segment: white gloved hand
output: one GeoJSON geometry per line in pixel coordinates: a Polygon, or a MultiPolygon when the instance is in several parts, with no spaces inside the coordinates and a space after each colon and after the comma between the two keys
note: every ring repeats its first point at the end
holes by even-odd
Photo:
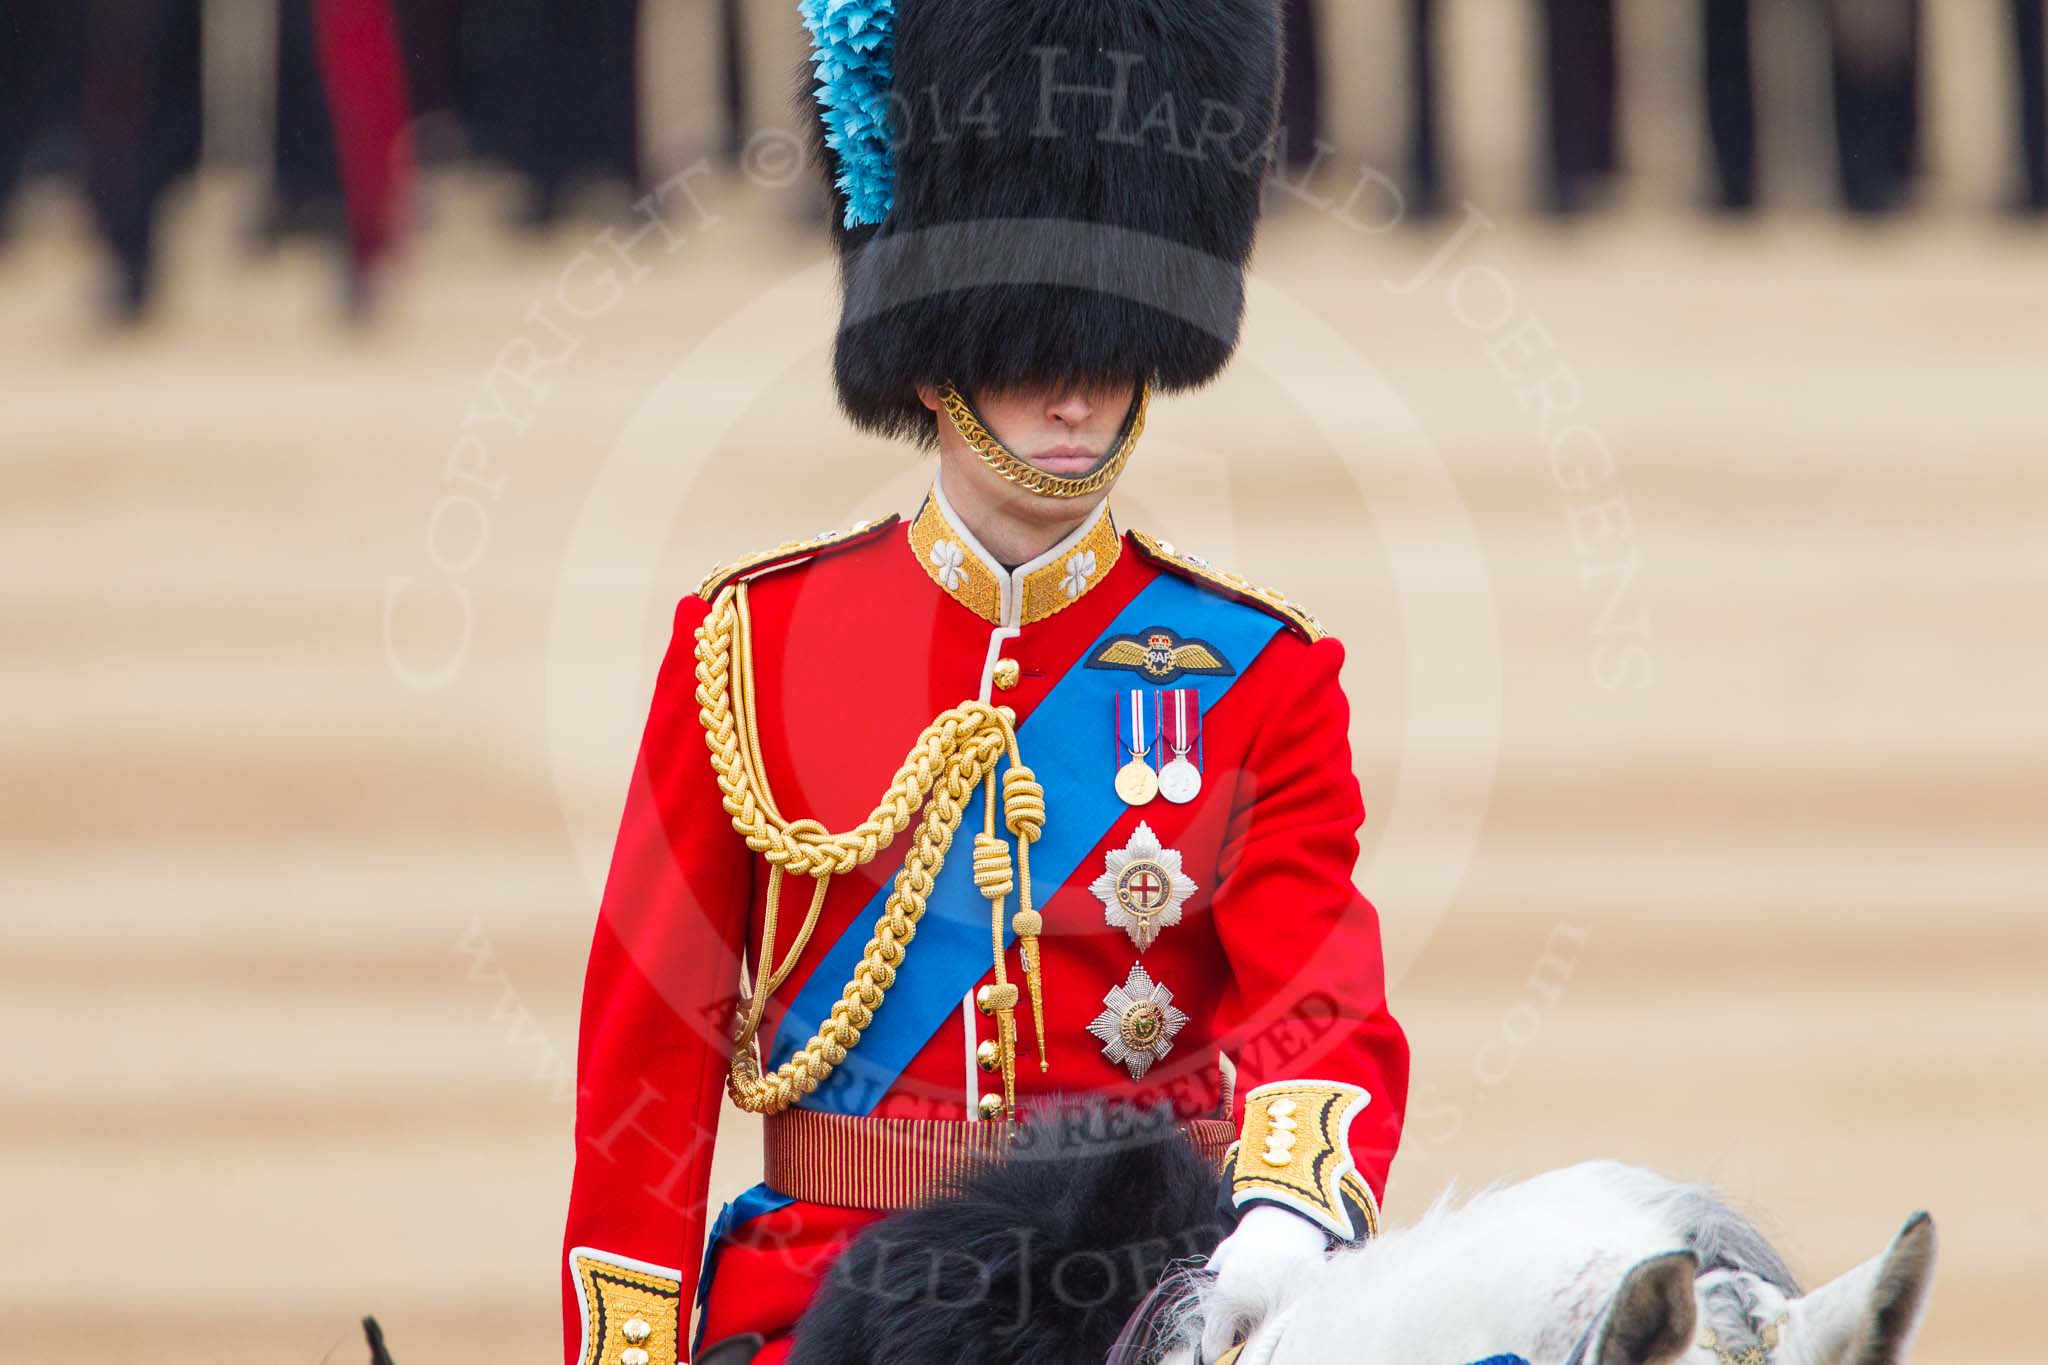
{"type": "Polygon", "coordinates": [[[1220,1244],[1207,1263],[1217,1278],[1208,1300],[1200,1357],[1203,1362],[1214,1361],[1279,1305],[1288,1283],[1321,1262],[1330,1242],[1324,1230],[1304,1217],[1279,1206],[1260,1203],[1245,1211],[1235,1231],[1220,1244]]]}

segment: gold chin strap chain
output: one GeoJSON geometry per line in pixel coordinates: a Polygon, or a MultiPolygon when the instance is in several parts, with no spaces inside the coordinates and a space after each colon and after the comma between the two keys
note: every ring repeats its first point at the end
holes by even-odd
{"type": "Polygon", "coordinates": [[[990,901],[995,985],[988,997],[998,1020],[1006,1117],[1015,1117],[1016,986],[1008,981],[1003,940],[1003,906],[1013,884],[1009,848],[996,833],[997,769],[1008,758],[1000,783],[1004,827],[1015,838],[1019,908],[1011,924],[1018,934],[1037,1027],[1040,1067],[1046,1069],[1038,940],[1043,924],[1032,905],[1028,850],[1041,834],[1046,815],[1043,789],[1019,757],[1013,710],[970,700],[941,714],[924,730],[871,815],[850,831],[834,834],[814,820],[787,820],[777,808],[762,761],[756,709],[748,589],[743,582],[719,591],[695,638],[697,701],[713,768],[735,830],[770,866],[755,986],[741,1004],[728,1090],[740,1108],[759,1114],[778,1114],[818,1088],[859,1041],[900,970],[935,881],[977,783],[985,787],[986,827],[974,839],[974,883],[990,901]],[[858,968],[816,1035],[771,1074],[763,1075],[756,1038],[766,1002],[787,977],[816,929],[832,876],[869,863],[915,819],[917,828],[858,968]],[[781,962],[774,957],[784,876],[809,876],[817,882],[803,924],[781,962]]]}
{"type": "Polygon", "coordinates": [[[1117,449],[1097,469],[1081,476],[1062,476],[1040,470],[1010,451],[982,422],[969,399],[950,383],[939,390],[938,397],[957,433],[988,467],[1005,480],[1032,493],[1055,498],[1077,498],[1099,492],[1113,484],[1123,471],[1145,430],[1151,391],[1149,381],[1140,385],[1133,412],[1117,449]]]}

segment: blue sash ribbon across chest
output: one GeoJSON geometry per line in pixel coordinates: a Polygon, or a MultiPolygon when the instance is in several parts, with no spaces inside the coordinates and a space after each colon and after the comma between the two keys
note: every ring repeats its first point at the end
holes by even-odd
{"type": "MultiPolygon", "coordinates": [[[[1046,788],[1048,812],[1044,834],[1032,850],[1032,872],[1042,905],[1071,878],[1127,808],[1113,791],[1108,733],[1114,695],[1133,684],[1132,673],[1083,667],[1105,640],[1169,622],[1184,636],[1206,640],[1241,669],[1256,659],[1282,625],[1277,618],[1175,578],[1161,577],[1139,592],[1018,728],[1019,750],[1046,788]]],[[[938,876],[903,967],[858,1045],[815,1092],[802,1101],[804,1107],[854,1115],[868,1114],[991,966],[989,905],[973,884],[964,842],[982,826],[984,796],[978,792],[966,809],[960,832],[938,876]]],[[[801,986],[775,1032],[766,1063],[772,1068],[787,1061],[828,1015],[857,967],[891,889],[885,884],[830,947],[801,986]]],[[[1205,713],[1228,692],[1239,674],[1183,677],[1177,685],[1195,689],[1205,713]]]]}

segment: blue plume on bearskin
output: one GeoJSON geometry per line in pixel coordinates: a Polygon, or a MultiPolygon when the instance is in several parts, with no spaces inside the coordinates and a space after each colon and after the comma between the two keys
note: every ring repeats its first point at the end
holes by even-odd
{"type": "Polygon", "coordinates": [[[968,393],[1071,383],[1115,385],[1143,379],[1164,393],[1196,387],[1217,376],[1235,351],[1242,323],[1244,283],[1275,139],[1282,41],[1278,0],[895,0],[888,35],[876,36],[879,0],[803,0],[818,22],[818,79],[805,90],[834,202],[843,299],[833,367],[841,404],[856,424],[875,433],[929,439],[934,429],[917,389],[952,382],[968,393]]]}
{"type": "Polygon", "coordinates": [[[881,223],[890,209],[894,176],[889,120],[895,13],[894,0],[800,0],[801,15],[812,40],[811,60],[816,83],[813,93],[823,125],[824,144],[833,154],[844,226],[849,229],[881,223]]]}

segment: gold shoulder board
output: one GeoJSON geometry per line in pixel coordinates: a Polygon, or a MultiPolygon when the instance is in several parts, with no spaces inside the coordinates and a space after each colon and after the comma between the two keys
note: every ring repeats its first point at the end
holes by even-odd
{"type": "Polygon", "coordinates": [[[808,540],[789,542],[768,550],[744,556],[734,563],[715,565],[699,586],[697,596],[708,601],[729,583],[866,542],[899,523],[900,516],[893,514],[877,520],[864,521],[842,531],[828,531],[808,540]]]}
{"type": "Polygon", "coordinates": [[[1181,577],[1210,588],[1226,596],[1259,608],[1283,620],[1298,634],[1311,643],[1324,637],[1327,633],[1316,619],[1281,593],[1252,583],[1236,574],[1217,569],[1202,557],[1179,553],[1170,543],[1162,542],[1142,532],[1132,530],[1131,539],[1145,559],[1181,577]]]}

